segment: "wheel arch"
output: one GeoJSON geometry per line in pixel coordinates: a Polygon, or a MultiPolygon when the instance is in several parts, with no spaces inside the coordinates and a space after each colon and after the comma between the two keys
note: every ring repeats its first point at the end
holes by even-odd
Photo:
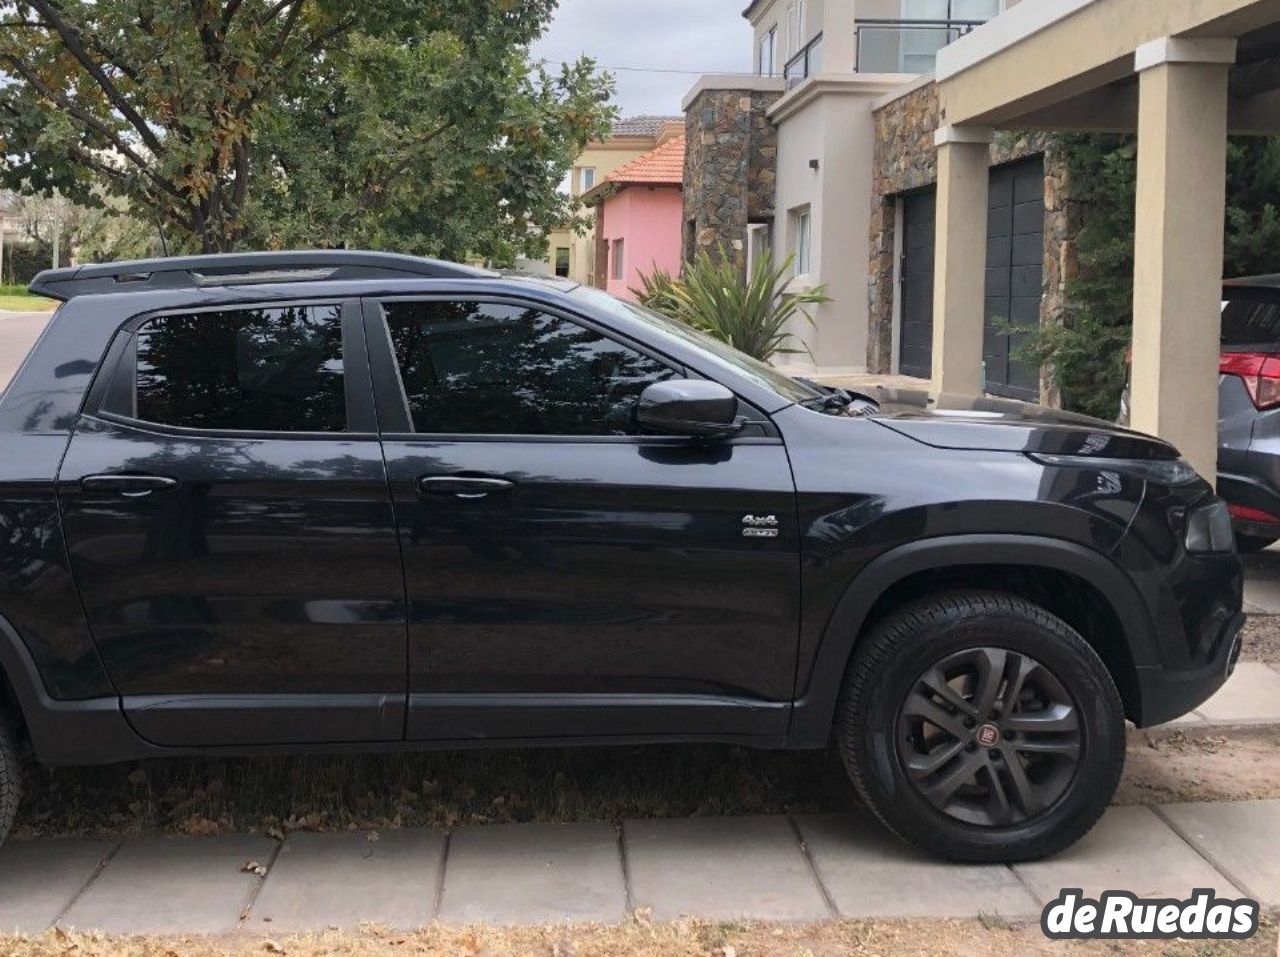
{"type": "Polygon", "coordinates": [[[7,703],[16,710],[19,723],[38,760],[45,764],[72,765],[107,763],[132,757],[138,750],[138,740],[125,721],[118,696],[61,701],[49,695],[35,661],[19,633],[4,616],[0,613],[0,705],[7,703]]]}
{"type": "Polygon", "coordinates": [[[975,534],[921,540],[901,545],[874,559],[848,584],[826,626],[809,672],[808,687],[798,690],[788,742],[795,747],[823,747],[829,741],[848,664],[860,641],[879,618],[919,595],[958,587],[1010,591],[1029,583],[1040,587],[1030,597],[1072,625],[1099,652],[1116,682],[1129,717],[1142,713],[1136,666],[1156,661],[1153,627],[1137,589],[1119,567],[1104,554],[1074,542],[1039,536],[975,534]],[[1046,585],[1077,582],[1078,590],[1057,590],[1046,585]],[[1088,599],[1082,608],[1073,604],[1076,598],[1088,599]]]}

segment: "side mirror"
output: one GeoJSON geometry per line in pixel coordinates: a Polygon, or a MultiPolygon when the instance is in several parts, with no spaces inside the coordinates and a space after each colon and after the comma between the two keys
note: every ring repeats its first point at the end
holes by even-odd
{"type": "Polygon", "coordinates": [[[671,435],[681,435],[709,439],[728,438],[741,431],[746,423],[738,415],[738,399],[731,391],[719,383],[703,380],[670,380],[652,384],[641,394],[637,410],[637,419],[641,427],[650,432],[671,435]]]}

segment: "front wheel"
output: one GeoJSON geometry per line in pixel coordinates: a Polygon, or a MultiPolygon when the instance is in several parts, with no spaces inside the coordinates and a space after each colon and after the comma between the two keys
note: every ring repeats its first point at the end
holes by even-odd
{"type": "Polygon", "coordinates": [[[1067,624],[1031,602],[998,592],[952,592],[913,603],[880,622],[862,643],[851,662],[838,717],[841,752],[859,794],[883,823],[906,840],[946,859],[973,862],[1017,862],[1048,856],[1078,841],[1098,821],[1117,787],[1125,760],[1124,711],[1113,680],[1097,653],[1067,624]]]}
{"type": "Polygon", "coordinates": [[[20,793],[20,764],[11,725],[1,709],[0,711],[0,846],[4,843],[16,816],[20,793]]]}

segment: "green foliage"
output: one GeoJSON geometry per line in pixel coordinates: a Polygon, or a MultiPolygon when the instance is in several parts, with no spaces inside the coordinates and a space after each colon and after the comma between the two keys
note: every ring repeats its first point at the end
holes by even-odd
{"type": "Polygon", "coordinates": [[[668,316],[674,316],[678,307],[678,302],[674,291],[680,280],[661,267],[657,267],[651,274],[640,274],[641,286],[638,290],[634,288],[630,290],[640,304],[668,316]]]}
{"type": "Polygon", "coordinates": [[[1240,137],[1229,140],[1228,151],[1226,257],[1224,274],[1227,278],[1280,272],[1280,138],[1240,137]]]}
{"type": "Polygon", "coordinates": [[[50,247],[39,243],[30,243],[16,244],[6,241],[0,284],[17,286],[24,290],[38,272],[51,266],[52,262],[52,251],[50,247]]]}
{"type": "Polygon", "coordinates": [[[557,0],[199,0],[165,5],[149,0],[0,0],[0,185],[42,193],[57,189],[71,201],[91,207],[116,196],[146,222],[164,225],[172,247],[225,251],[241,245],[373,245],[460,257],[471,255],[503,259],[541,244],[534,236],[573,214],[555,188],[584,144],[608,126],[611,83],[586,59],[553,75],[528,66],[527,47],[547,25],[557,0]]]}
{"type": "MultiPolygon", "coordinates": [[[[1064,407],[1108,419],[1115,418],[1128,371],[1124,359],[1131,341],[1133,285],[1137,142],[1134,136],[1072,134],[1055,137],[1052,148],[1067,165],[1072,202],[1078,203],[1083,217],[1077,242],[1078,276],[1067,283],[1064,323],[1017,329],[1028,337],[1015,355],[1024,362],[1047,365],[1061,391],[1064,407]]],[[[1280,271],[1280,140],[1263,138],[1232,138],[1228,150],[1225,276],[1235,276],[1280,271]]]]}
{"type": "Polygon", "coordinates": [[[758,259],[744,282],[730,256],[722,251],[716,258],[701,250],[694,261],[686,265],[682,279],[675,280],[661,271],[642,279],[642,300],[649,295],[647,304],[661,312],[702,331],[757,359],[767,361],[780,354],[793,354],[804,350],[790,347],[793,336],[789,329],[798,317],[813,323],[808,307],[832,301],[825,295],[825,286],[800,294],[787,294],[785,290],[793,274],[793,257],[777,267],[768,256],[758,259]]]}
{"type": "Polygon", "coordinates": [[[1068,134],[1057,138],[1054,146],[1067,165],[1072,199],[1085,210],[1077,240],[1078,276],[1066,284],[1067,312],[1063,323],[1020,329],[1028,337],[1015,354],[1019,360],[1035,365],[1048,365],[1067,409],[1114,420],[1127,376],[1125,357],[1131,339],[1137,142],[1133,136],[1068,134]]]}

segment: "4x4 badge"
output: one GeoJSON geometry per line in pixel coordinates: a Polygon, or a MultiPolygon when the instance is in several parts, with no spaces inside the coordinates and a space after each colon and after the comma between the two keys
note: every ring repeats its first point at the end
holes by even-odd
{"type": "Polygon", "coordinates": [[[747,514],[742,518],[743,527],[743,537],[752,538],[779,538],[779,532],[778,528],[779,522],[776,515],[766,515],[758,516],[754,514],[747,514]]]}

